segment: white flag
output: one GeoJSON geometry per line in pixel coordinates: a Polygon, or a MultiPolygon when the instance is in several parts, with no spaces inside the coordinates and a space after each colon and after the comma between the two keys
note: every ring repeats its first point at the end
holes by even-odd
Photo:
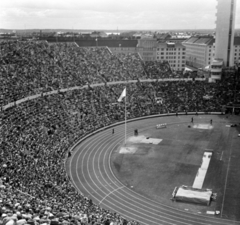
{"type": "Polygon", "coordinates": [[[118,102],[121,102],[124,97],[126,97],[126,87],[121,94],[121,95],[118,100],[118,102]]]}

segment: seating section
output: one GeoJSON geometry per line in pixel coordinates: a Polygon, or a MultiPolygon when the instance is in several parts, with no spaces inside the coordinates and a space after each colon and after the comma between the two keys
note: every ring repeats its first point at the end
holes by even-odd
{"type": "Polygon", "coordinates": [[[162,62],[158,61],[148,61],[144,62],[144,68],[148,75],[148,78],[155,79],[173,78],[179,78],[173,75],[175,74],[173,73],[169,64],[167,61],[162,62]]]}
{"type": "Polygon", "coordinates": [[[148,78],[144,69],[142,60],[141,59],[138,53],[126,53],[128,54],[121,53],[117,53],[116,55],[122,63],[123,66],[127,74],[126,77],[127,80],[131,80],[144,79],[148,78]]]}
{"type": "MultiPolygon", "coordinates": [[[[54,224],[139,224],[134,221],[127,221],[120,215],[95,205],[92,200],[80,194],[73,188],[65,171],[63,160],[69,148],[80,138],[102,127],[124,120],[124,103],[118,103],[117,100],[125,86],[127,90],[127,103],[128,119],[154,114],[199,111],[222,111],[222,105],[228,104],[232,99],[239,100],[239,83],[234,78],[233,74],[224,80],[216,83],[208,83],[200,81],[166,81],[140,82],[139,78],[154,78],[155,75],[150,76],[138,55],[112,55],[107,48],[78,48],[72,43],[58,44],[49,44],[45,42],[12,42],[0,43],[1,52],[0,64],[1,74],[0,78],[3,85],[0,85],[1,106],[24,97],[57,89],[96,83],[103,83],[102,85],[94,87],[87,86],[83,89],[64,91],[30,100],[6,109],[0,108],[0,218],[5,223],[17,220],[19,225],[21,220],[22,224],[47,223],[54,224]],[[110,85],[105,82],[132,79],[139,81],[125,84],[119,83],[110,85]],[[207,95],[212,96],[210,100],[203,99],[207,95]]],[[[168,73],[168,65],[164,66],[158,72],[168,73]]]]}
{"type": "Polygon", "coordinates": [[[180,72],[172,72],[168,62],[143,62],[138,53],[124,54],[122,53],[114,54],[106,47],[79,47],[74,43],[48,43],[44,41],[35,42],[31,41],[24,42],[18,41],[2,41],[0,44],[0,70],[1,74],[0,79],[1,83],[0,88],[0,106],[2,106],[28,96],[44,92],[77,86],[82,86],[88,84],[104,83],[108,82],[132,80],[145,79],[151,79],[182,78],[186,76],[180,72]]]}

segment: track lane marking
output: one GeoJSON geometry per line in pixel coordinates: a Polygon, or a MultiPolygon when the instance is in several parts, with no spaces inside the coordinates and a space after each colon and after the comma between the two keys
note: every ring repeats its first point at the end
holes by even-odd
{"type": "MultiPolygon", "coordinates": [[[[209,219],[208,216],[207,218],[209,219]]],[[[149,200],[149,199],[148,198],[148,200],[149,200]]],[[[175,210],[176,210],[176,209],[175,208],[175,210]]],[[[191,215],[192,215],[192,214],[191,213],[191,215]]],[[[232,222],[232,221],[231,220],[231,222],[232,222]]]]}

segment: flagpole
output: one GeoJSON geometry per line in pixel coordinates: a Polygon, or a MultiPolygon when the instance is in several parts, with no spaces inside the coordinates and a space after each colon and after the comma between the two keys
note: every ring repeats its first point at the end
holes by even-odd
{"type": "Polygon", "coordinates": [[[125,110],[124,108],[125,118],[125,141],[124,145],[126,145],[127,139],[127,111],[126,100],[127,102],[126,98],[126,94],[127,96],[126,91],[126,87],[125,87],[120,96],[118,100],[118,102],[122,102],[123,97],[125,102],[124,103],[125,107],[124,105],[125,110]]]}
{"type": "MultiPolygon", "coordinates": [[[[125,97],[125,145],[126,147],[127,133],[127,115],[126,106],[126,102],[127,94],[125,97]]],[[[125,86],[125,88],[126,88],[126,87],[125,86]]]]}

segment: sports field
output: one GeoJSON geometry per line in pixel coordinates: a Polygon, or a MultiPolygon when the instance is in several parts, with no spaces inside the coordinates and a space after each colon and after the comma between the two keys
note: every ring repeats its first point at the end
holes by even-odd
{"type": "Polygon", "coordinates": [[[223,217],[235,220],[240,220],[240,139],[237,135],[237,129],[226,127],[226,125],[236,122],[239,118],[231,117],[227,119],[226,116],[217,116],[203,115],[199,116],[193,116],[193,124],[189,116],[189,122],[186,122],[186,117],[181,117],[162,118],[156,119],[156,123],[168,122],[167,128],[157,129],[153,126],[138,129],[140,138],[149,137],[163,140],[158,145],[141,143],[136,143],[128,141],[127,146],[128,151],[121,153],[118,148],[112,155],[112,166],[116,175],[123,183],[149,198],[159,201],[172,206],[197,213],[199,212],[214,211],[219,210],[223,217]],[[214,193],[217,193],[217,200],[212,202],[210,206],[206,206],[175,202],[170,201],[172,192],[176,186],[185,185],[192,186],[196,175],[200,166],[204,151],[213,151],[213,155],[204,183],[203,188],[212,189],[214,193]],[[213,122],[211,126],[210,122],[211,118],[213,122]],[[130,149],[134,149],[132,153],[130,149]]]}
{"type": "Polygon", "coordinates": [[[240,136],[240,127],[229,127],[225,126],[240,122],[240,116],[211,115],[183,115],[154,118],[128,123],[128,131],[126,149],[124,148],[124,125],[115,127],[115,133],[112,135],[112,129],[106,130],[86,140],[76,147],[73,155],[67,165],[70,176],[76,188],[95,202],[103,207],[119,212],[127,218],[140,221],[145,224],[240,224],[240,154],[240,136]],[[204,151],[212,151],[213,155],[202,187],[212,189],[217,195],[217,199],[208,206],[171,201],[173,189],[177,186],[183,185],[192,186],[203,156],[204,151]],[[143,143],[147,139],[159,140],[158,144],[143,143]],[[167,127],[162,129],[156,129],[156,124],[167,123],[167,127]],[[206,211],[220,211],[220,215],[207,215],[206,211]],[[138,129],[138,140],[134,140],[134,129],[138,129]],[[140,196],[144,203],[140,203],[140,196]],[[193,122],[190,121],[193,116],[193,122]]]}

